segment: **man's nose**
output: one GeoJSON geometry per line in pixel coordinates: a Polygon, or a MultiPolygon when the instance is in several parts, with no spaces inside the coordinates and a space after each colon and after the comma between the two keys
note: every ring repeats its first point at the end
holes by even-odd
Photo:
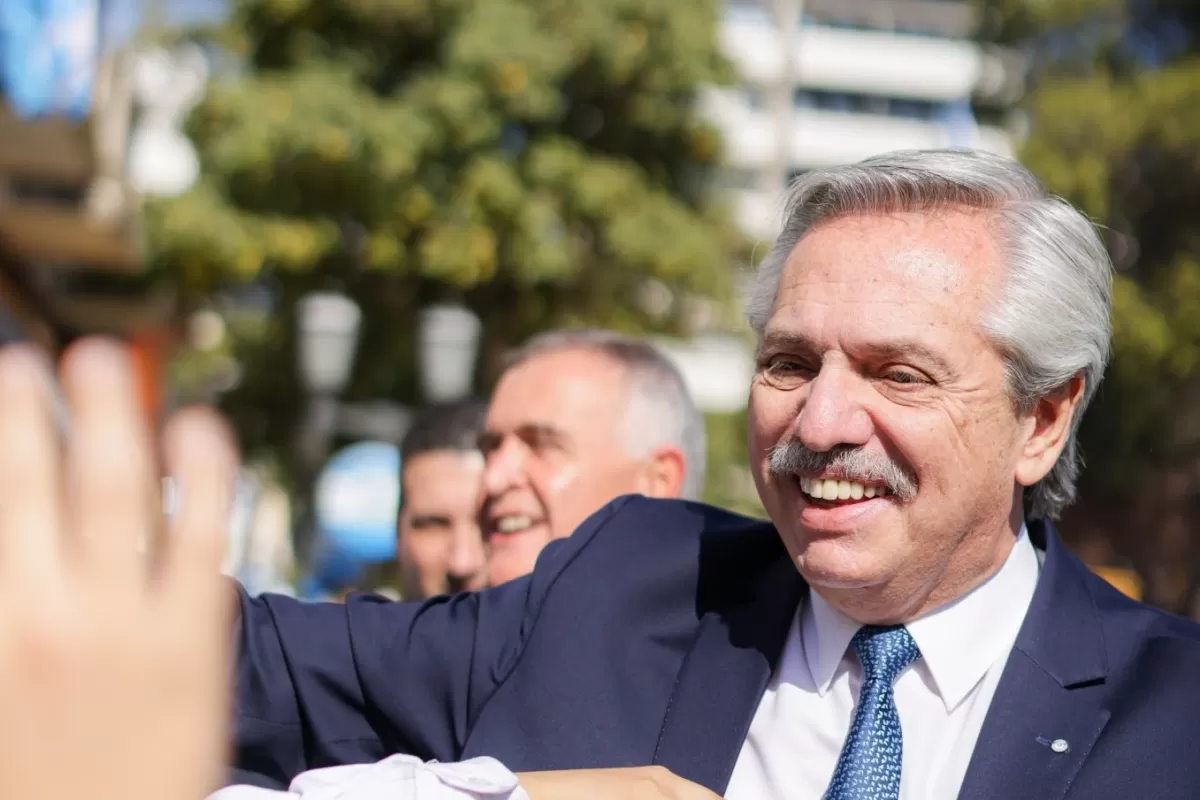
{"type": "Polygon", "coordinates": [[[479,527],[471,524],[458,524],[452,532],[451,545],[447,565],[448,574],[457,579],[466,580],[481,572],[485,566],[486,556],[479,527]]]}
{"type": "Polygon", "coordinates": [[[497,496],[523,481],[527,448],[517,437],[506,436],[495,448],[486,454],[485,466],[482,478],[483,493],[488,496],[497,496]]]}
{"type": "Polygon", "coordinates": [[[797,437],[803,445],[814,451],[826,452],[838,445],[864,445],[870,440],[873,427],[870,417],[861,401],[862,392],[867,390],[861,379],[848,368],[835,365],[825,365],[808,387],[808,393],[802,405],[797,423],[797,437]]]}

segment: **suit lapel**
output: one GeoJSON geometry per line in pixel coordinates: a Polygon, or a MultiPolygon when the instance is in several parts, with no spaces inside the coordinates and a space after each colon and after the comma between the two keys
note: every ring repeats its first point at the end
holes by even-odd
{"type": "Polygon", "coordinates": [[[699,631],[677,679],[657,745],[654,763],[719,794],[726,788],[753,717],[786,640],[804,585],[790,560],[780,547],[781,556],[767,569],[751,599],[703,614],[699,631]]]}
{"type": "Polygon", "coordinates": [[[1030,537],[1047,551],[1038,587],[988,712],[959,795],[963,800],[1056,800],[1063,797],[1108,721],[1110,711],[1104,706],[1108,668],[1101,625],[1087,582],[1087,568],[1065,549],[1049,523],[1029,523],[1030,537]]]}

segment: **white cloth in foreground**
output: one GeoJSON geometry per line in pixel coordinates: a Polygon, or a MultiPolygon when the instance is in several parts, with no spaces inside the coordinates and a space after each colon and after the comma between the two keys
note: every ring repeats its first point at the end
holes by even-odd
{"type": "Polygon", "coordinates": [[[413,756],[395,755],[373,764],[339,766],[308,771],[297,776],[286,792],[241,785],[224,788],[211,795],[207,800],[529,800],[527,793],[519,786],[517,777],[495,759],[484,757],[453,763],[424,762],[413,756]]]}

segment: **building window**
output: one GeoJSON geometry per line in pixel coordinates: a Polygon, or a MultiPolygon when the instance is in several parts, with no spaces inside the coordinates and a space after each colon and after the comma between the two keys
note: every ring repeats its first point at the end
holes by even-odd
{"type": "Polygon", "coordinates": [[[939,112],[940,104],[931,101],[915,99],[901,99],[893,98],[888,100],[888,114],[892,116],[926,121],[935,119],[939,112]]]}
{"type": "Polygon", "coordinates": [[[847,113],[868,114],[927,121],[937,119],[944,104],[926,100],[903,98],[891,98],[867,94],[810,89],[796,90],[794,97],[797,108],[806,108],[847,113]]]}

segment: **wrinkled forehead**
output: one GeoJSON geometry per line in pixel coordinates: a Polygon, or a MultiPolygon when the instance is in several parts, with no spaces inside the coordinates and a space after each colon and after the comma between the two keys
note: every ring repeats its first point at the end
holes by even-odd
{"type": "Polygon", "coordinates": [[[995,295],[1003,275],[1001,258],[992,224],[982,213],[950,211],[938,213],[900,213],[844,217],[821,223],[800,239],[785,264],[774,309],[780,312],[836,308],[839,315],[864,315],[860,322],[869,323],[871,315],[883,315],[890,326],[904,320],[918,326],[936,319],[943,325],[953,321],[976,324],[995,295]]]}
{"type": "Polygon", "coordinates": [[[610,357],[594,351],[582,349],[564,349],[536,355],[509,368],[499,380],[490,402],[485,426],[490,433],[506,434],[527,427],[544,428],[575,436],[591,431],[612,431],[614,423],[624,414],[627,393],[624,368],[610,357]]]}

